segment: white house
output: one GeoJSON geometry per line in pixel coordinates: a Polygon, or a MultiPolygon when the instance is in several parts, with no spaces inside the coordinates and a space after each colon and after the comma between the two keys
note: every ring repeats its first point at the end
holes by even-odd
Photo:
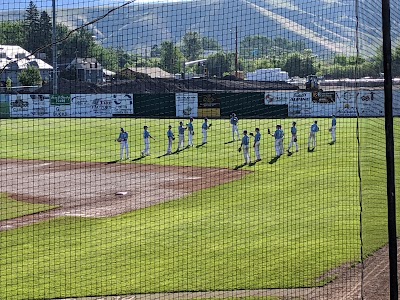
{"type": "Polygon", "coordinates": [[[4,85],[9,77],[12,81],[12,86],[19,86],[21,85],[18,80],[18,77],[21,72],[31,66],[38,68],[41,76],[44,81],[49,81],[53,70],[53,67],[42,60],[37,58],[26,50],[19,46],[5,45],[0,45],[0,70],[2,70],[0,73],[0,80],[4,85]]]}

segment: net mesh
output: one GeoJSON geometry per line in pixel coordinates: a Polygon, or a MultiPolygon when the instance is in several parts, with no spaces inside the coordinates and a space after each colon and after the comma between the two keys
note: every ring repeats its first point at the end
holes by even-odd
{"type": "MultiPolygon", "coordinates": [[[[385,136],[381,4],[374,1],[239,0],[113,1],[4,1],[0,12],[0,174],[0,242],[1,246],[0,299],[213,299],[217,298],[312,299],[387,299],[389,294],[388,231],[386,188],[385,136]]],[[[398,22],[398,1],[392,1],[393,95],[394,133],[399,129],[400,102],[397,77],[399,73],[398,22]]],[[[396,159],[400,148],[395,142],[396,159]]]]}

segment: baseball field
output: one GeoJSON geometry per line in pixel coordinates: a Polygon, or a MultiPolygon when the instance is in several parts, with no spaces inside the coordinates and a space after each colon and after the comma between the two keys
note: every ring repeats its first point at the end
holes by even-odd
{"type": "MultiPolygon", "coordinates": [[[[36,119],[0,120],[0,194],[0,242],[2,246],[0,276],[0,299],[40,299],[145,293],[306,287],[323,285],[335,279],[328,272],[345,264],[355,264],[361,260],[361,251],[366,258],[387,243],[387,224],[384,120],[379,118],[366,119],[338,118],[337,143],[330,144],[330,119],[318,119],[320,130],[315,151],[307,152],[307,141],[312,119],[286,120],[240,120],[239,129],[254,132],[255,126],[261,129],[261,162],[243,167],[243,153],[237,151],[241,142],[233,142],[229,120],[212,120],[207,144],[201,146],[201,120],[195,120],[195,146],[170,155],[164,155],[167,149],[166,131],[171,124],[176,137],[179,119],[36,119]],[[281,123],[285,132],[285,150],[288,145],[292,120],[297,122],[300,151],[275,159],[274,139],[266,131],[281,123]],[[129,133],[130,159],[119,162],[119,144],[115,142],[121,126],[129,133]],[[140,157],[144,147],[142,133],[146,124],[152,136],[150,156],[140,157]]],[[[398,158],[400,147],[396,139],[396,177],[400,178],[398,158]]],[[[400,121],[395,118],[395,137],[399,137],[400,121]]]]}

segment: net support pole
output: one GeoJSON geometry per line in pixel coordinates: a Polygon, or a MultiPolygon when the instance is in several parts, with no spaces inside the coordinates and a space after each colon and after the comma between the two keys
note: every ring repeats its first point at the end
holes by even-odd
{"type": "Polygon", "coordinates": [[[52,46],[53,66],[53,91],[52,91],[54,95],[58,94],[58,79],[57,68],[58,70],[57,61],[57,53],[56,32],[56,0],[52,0],[52,46]]]}
{"type": "Polygon", "coordinates": [[[392,74],[391,65],[392,61],[391,50],[391,41],[390,6],[390,0],[382,0],[382,18],[383,40],[383,59],[384,81],[385,103],[385,123],[386,145],[386,158],[387,180],[387,193],[388,215],[388,229],[389,251],[390,277],[390,300],[398,299],[398,286],[397,263],[397,244],[396,221],[395,184],[394,144],[393,119],[393,104],[392,81],[392,74]]]}

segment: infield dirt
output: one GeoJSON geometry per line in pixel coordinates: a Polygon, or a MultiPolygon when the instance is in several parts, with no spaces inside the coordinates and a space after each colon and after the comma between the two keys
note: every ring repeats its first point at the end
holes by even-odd
{"type": "Polygon", "coordinates": [[[178,167],[124,163],[97,163],[53,161],[15,160],[3,159],[0,163],[0,172],[1,180],[0,191],[15,200],[50,205],[58,208],[36,214],[28,215],[0,222],[0,231],[8,230],[40,222],[46,220],[67,216],[97,218],[114,216],[184,197],[194,192],[219,185],[239,179],[251,171],[193,167],[178,167]],[[119,192],[127,193],[124,195],[115,195],[119,192]]]}

